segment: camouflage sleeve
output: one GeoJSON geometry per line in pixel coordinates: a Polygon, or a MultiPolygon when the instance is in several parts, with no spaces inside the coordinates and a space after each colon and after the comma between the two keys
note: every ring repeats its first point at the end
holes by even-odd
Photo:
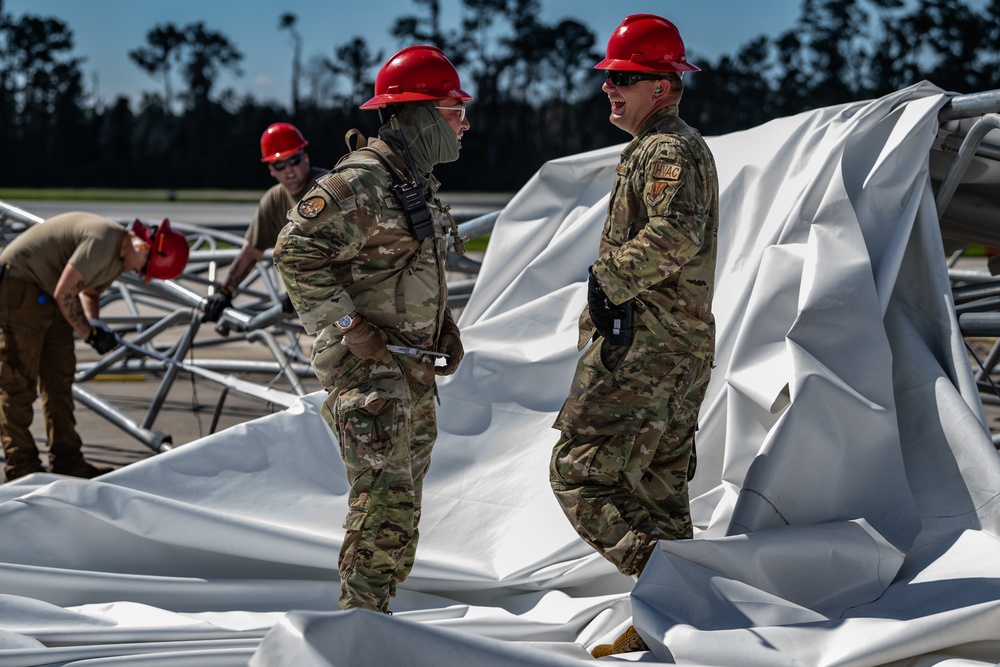
{"type": "Polygon", "coordinates": [[[676,272],[698,254],[704,242],[707,216],[705,205],[705,185],[701,183],[697,166],[692,160],[683,140],[675,136],[660,136],[637,172],[638,181],[630,196],[641,199],[635,208],[646,211],[647,222],[637,235],[594,264],[594,272],[612,302],[619,304],[654,286],[676,272]]]}
{"type": "Polygon", "coordinates": [[[276,268],[306,331],[314,334],[335,323],[337,319],[356,310],[345,288],[351,280],[350,260],[357,255],[377,229],[378,215],[376,187],[364,169],[347,169],[324,176],[288,213],[288,222],[279,234],[273,257],[276,268]]]}

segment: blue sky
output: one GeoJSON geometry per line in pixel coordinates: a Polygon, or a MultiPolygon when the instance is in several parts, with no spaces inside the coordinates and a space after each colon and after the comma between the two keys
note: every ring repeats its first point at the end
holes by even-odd
{"type": "MultiPolygon", "coordinates": [[[[146,32],[156,24],[170,22],[179,25],[200,21],[227,36],[244,55],[242,77],[224,75],[216,89],[228,88],[288,104],[292,50],[289,35],[276,29],[282,12],[295,12],[304,41],[304,57],[319,53],[332,57],[334,48],[360,34],[373,49],[383,48],[387,57],[401,46],[388,32],[396,16],[424,13],[412,0],[380,0],[373,2],[334,0],[166,0],[2,0],[4,10],[17,17],[27,13],[58,18],[70,25],[76,39],[75,55],[84,57],[85,86],[107,103],[122,93],[137,98],[142,90],[161,92],[163,85],[132,64],[126,52],[144,44],[146,32]]],[[[677,23],[694,63],[698,55],[711,58],[733,51],[760,34],[775,35],[793,26],[799,14],[801,0],[686,0],[680,3],[666,0],[542,0],[541,20],[551,24],[572,17],[594,30],[601,51],[610,34],[626,14],[657,13],[677,23]]],[[[442,0],[442,17],[446,25],[456,25],[461,15],[459,0],[442,0]]]]}

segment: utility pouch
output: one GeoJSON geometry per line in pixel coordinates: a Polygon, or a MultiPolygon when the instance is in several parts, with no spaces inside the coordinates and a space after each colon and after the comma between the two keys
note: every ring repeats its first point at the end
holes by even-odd
{"type": "Polygon", "coordinates": [[[398,201],[402,206],[411,231],[415,239],[419,241],[434,235],[434,224],[429,210],[420,188],[415,183],[406,183],[393,186],[393,191],[398,201]]]}
{"type": "Polygon", "coordinates": [[[629,300],[614,309],[616,310],[612,318],[612,329],[609,336],[606,338],[609,343],[613,345],[626,347],[631,345],[634,335],[633,312],[634,314],[634,298],[629,300]]]}

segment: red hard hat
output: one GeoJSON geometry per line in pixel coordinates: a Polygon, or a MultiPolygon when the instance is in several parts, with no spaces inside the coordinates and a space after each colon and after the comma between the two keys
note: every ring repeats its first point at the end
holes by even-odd
{"type": "Polygon", "coordinates": [[[360,109],[373,109],[396,103],[449,98],[455,98],[465,102],[474,98],[462,89],[457,70],[438,47],[421,45],[408,47],[393,55],[378,72],[375,83],[375,96],[362,105],[360,109]]]}
{"type": "Polygon", "coordinates": [[[273,162],[287,158],[309,144],[296,127],[288,123],[279,122],[269,126],[261,136],[260,145],[262,157],[262,162],[273,162]]]}
{"type": "Polygon", "coordinates": [[[606,58],[596,65],[594,69],[645,72],[692,72],[701,70],[686,61],[685,47],[678,30],[674,24],[659,16],[648,14],[638,14],[626,17],[609,39],[606,51],[606,58]]]}
{"type": "Polygon", "coordinates": [[[186,266],[189,255],[189,246],[184,236],[178,232],[171,230],[169,220],[164,218],[161,224],[150,234],[149,229],[137,219],[131,224],[130,229],[146,242],[150,247],[150,253],[144,272],[144,282],[149,282],[154,278],[166,280],[175,278],[181,274],[186,266]]]}

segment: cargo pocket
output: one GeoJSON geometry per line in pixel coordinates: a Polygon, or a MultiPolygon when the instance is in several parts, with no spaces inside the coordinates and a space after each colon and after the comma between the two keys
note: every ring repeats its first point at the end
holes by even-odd
{"type": "Polygon", "coordinates": [[[400,440],[402,429],[405,423],[401,399],[383,396],[377,391],[350,390],[338,396],[336,408],[341,453],[350,477],[349,481],[353,484],[357,476],[367,470],[377,474],[384,469],[394,443],[400,440]]]}
{"type": "Polygon", "coordinates": [[[646,411],[645,406],[583,403],[567,400],[556,419],[555,426],[560,429],[563,435],[553,454],[552,466],[560,477],[568,484],[615,485],[620,482],[635,444],[635,440],[646,411]]]}
{"type": "Polygon", "coordinates": [[[360,532],[364,524],[364,520],[367,515],[368,493],[362,493],[350,503],[348,511],[344,523],[343,528],[350,532],[360,532]]]}

